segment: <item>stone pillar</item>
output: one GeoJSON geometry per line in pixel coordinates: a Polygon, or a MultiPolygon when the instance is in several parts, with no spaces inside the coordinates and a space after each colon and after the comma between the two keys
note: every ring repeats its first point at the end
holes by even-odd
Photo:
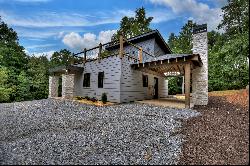
{"type": "Polygon", "coordinates": [[[58,90],[59,80],[59,76],[49,76],[49,97],[48,95],[49,98],[54,97],[58,97],[58,90]]]}
{"type": "Polygon", "coordinates": [[[62,77],[62,97],[66,99],[73,99],[74,93],[74,82],[75,74],[63,74],[62,77]]]}
{"type": "Polygon", "coordinates": [[[193,54],[199,54],[201,58],[203,65],[202,67],[198,67],[192,71],[192,101],[194,105],[207,105],[208,103],[208,45],[207,30],[207,26],[208,25],[204,24],[203,25],[199,25],[194,28],[193,35],[193,54]]]}

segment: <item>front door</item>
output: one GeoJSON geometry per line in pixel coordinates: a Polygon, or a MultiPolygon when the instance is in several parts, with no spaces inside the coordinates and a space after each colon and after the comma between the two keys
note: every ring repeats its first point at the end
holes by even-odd
{"type": "Polygon", "coordinates": [[[158,78],[154,77],[154,99],[157,99],[158,97],[158,78]]]}

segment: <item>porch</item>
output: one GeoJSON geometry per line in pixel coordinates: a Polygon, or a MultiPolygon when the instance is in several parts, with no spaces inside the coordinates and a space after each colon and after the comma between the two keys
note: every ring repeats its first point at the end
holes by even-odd
{"type": "Polygon", "coordinates": [[[185,94],[184,94],[182,99],[174,98],[162,98],[151,100],[147,100],[139,101],[137,102],[144,103],[152,104],[156,105],[173,107],[182,108],[191,108],[195,105],[193,98],[197,97],[195,96],[191,97],[191,90],[192,72],[194,69],[202,67],[202,62],[199,54],[169,54],[161,56],[150,58],[145,60],[140,57],[139,58],[139,63],[135,63],[130,66],[135,70],[138,70],[143,72],[160,76],[165,77],[171,77],[176,76],[183,77],[184,79],[184,84],[183,86],[185,94]]]}

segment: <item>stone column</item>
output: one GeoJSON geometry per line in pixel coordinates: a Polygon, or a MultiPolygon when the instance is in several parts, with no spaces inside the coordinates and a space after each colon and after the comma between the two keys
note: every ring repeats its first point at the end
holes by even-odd
{"type": "Polygon", "coordinates": [[[193,54],[199,54],[201,58],[203,65],[202,67],[198,67],[192,71],[192,101],[194,105],[207,105],[208,103],[208,45],[207,30],[207,26],[208,25],[204,24],[202,25],[198,25],[198,26],[194,28],[193,37],[193,54]]]}
{"type": "Polygon", "coordinates": [[[59,76],[49,76],[49,97],[48,95],[49,98],[54,97],[58,97],[58,90],[59,76]]]}
{"type": "Polygon", "coordinates": [[[66,99],[73,99],[74,93],[74,82],[75,74],[63,74],[62,77],[62,97],[66,99]]]}

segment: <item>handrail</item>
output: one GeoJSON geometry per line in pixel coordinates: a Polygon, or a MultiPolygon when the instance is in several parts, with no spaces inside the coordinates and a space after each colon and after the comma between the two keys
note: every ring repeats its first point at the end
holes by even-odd
{"type": "Polygon", "coordinates": [[[143,50],[141,51],[153,57],[155,56],[151,54],[144,50],[140,47],[130,42],[126,39],[124,37],[125,42],[126,42],[131,45],[140,50],[141,49],[143,50]]]}
{"type": "MultiPolygon", "coordinates": [[[[96,52],[100,52],[96,54],[99,56],[100,56],[102,51],[106,49],[102,49],[103,47],[106,48],[105,46],[110,46],[115,45],[120,43],[120,41],[118,40],[113,40],[115,41],[111,41],[103,44],[100,43],[98,46],[88,49],[85,48],[84,51],[79,52],[77,53],[73,53],[73,57],[82,58],[85,63],[87,60],[87,52],[100,48],[98,49],[100,50],[96,52]],[[80,54],[84,54],[84,57],[77,57],[79,56],[76,56],[80,54]]],[[[142,53],[144,53],[152,57],[156,57],[154,55],[144,50],[143,49],[143,48],[139,46],[128,41],[129,40],[123,37],[122,41],[126,42],[130,45],[136,48],[140,51],[139,56],[139,60],[141,64],[142,60],[142,57],[143,59],[142,53]]],[[[121,44],[120,45],[120,49],[124,50],[123,49],[123,48],[121,44]]],[[[147,55],[146,58],[148,58],[147,55]]],[[[93,55],[93,52],[92,53],[93,55]]],[[[122,54],[121,55],[122,57],[122,54]]]]}

